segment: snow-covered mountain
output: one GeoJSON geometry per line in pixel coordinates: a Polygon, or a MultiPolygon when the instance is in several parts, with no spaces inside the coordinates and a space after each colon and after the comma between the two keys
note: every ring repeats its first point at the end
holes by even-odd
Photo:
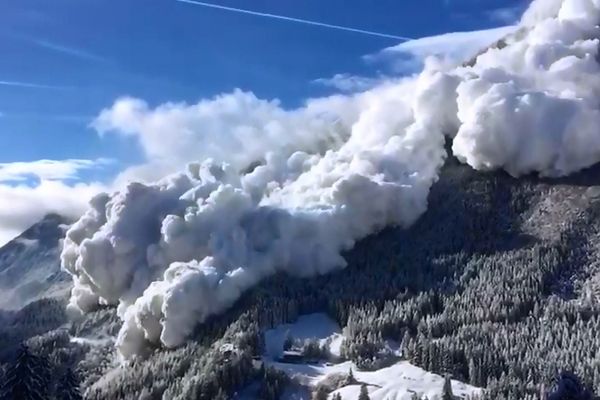
{"type": "Polygon", "coordinates": [[[60,246],[65,230],[71,222],[62,216],[55,214],[48,214],[40,221],[32,226],[0,249],[0,309],[11,310],[17,310],[35,300],[46,297],[54,297],[66,295],[72,284],[72,278],[60,269],[60,246]]]}

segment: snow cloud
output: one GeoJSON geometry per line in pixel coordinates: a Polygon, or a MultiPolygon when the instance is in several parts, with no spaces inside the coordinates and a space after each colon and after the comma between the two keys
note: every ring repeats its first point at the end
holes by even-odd
{"type": "Polygon", "coordinates": [[[286,111],[281,108],[278,101],[259,100],[253,93],[236,91],[191,105],[182,103],[168,103],[152,109],[142,100],[130,98],[118,99],[112,107],[101,112],[92,125],[102,134],[113,134],[134,136],[139,142],[150,163],[134,167],[123,174],[120,180],[142,179],[146,181],[154,181],[170,173],[178,171],[187,163],[210,158],[228,163],[239,169],[245,168],[254,162],[262,161],[266,153],[275,151],[283,155],[299,150],[314,151],[324,151],[341,139],[339,130],[335,128],[338,115],[332,114],[317,101],[297,110],[286,111]]]}
{"type": "Polygon", "coordinates": [[[419,71],[428,57],[435,56],[449,64],[457,64],[470,58],[494,43],[517,30],[516,25],[485,30],[465,32],[455,32],[407,41],[391,47],[386,48],[375,54],[364,56],[365,60],[369,62],[384,62],[390,65],[395,72],[402,73],[409,73],[419,71]]]}
{"type": "Polygon", "coordinates": [[[122,99],[100,114],[94,125],[101,133],[135,136],[151,161],[130,171],[126,181],[143,174],[146,182],[130,182],[122,191],[95,196],[82,218],[67,233],[61,264],[74,278],[70,308],[85,312],[101,304],[116,304],[124,323],[116,344],[124,359],[143,353],[150,343],[172,347],[183,343],[195,325],[231,306],[242,293],[277,271],[307,278],[346,266],[341,253],[361,239],[387,226],[409,227],[426,211],[428,194],[446,157],[444,140],[453,140],[452,152],[459,160],[479,170],[503,169],[515,177],[534,172],[546,176],[564,176],[600,161],[600,105],[600,67],[598,63],[600,4],[597,0],[535,0],[518,28],[508,28],[484,35],[486,44],[472,35],[452,34],[444,39],[425,39],[402,50],[424,55],[423,48],[444,50],[444,43],[472,43],[471,53],[450,56],[473,56],[482,47],[508,34],[501,46],[483,51],[471,66],[457,66],[427,58],[423,72],[401,80],[387,80],[363,92],[311,100],[299,109],[286,110],[276,101],[260,100],[250,93],[237,91],[191,105],[174,103],[152,108],[139,99],[122,99]]]}

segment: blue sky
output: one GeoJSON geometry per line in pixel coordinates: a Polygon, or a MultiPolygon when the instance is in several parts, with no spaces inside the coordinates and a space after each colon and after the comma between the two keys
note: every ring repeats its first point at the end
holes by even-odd
{"type": "MultiPolygon", "coordinates": [[[[397,40],[259,17],[187,4],[171,0],[4,0],[0,8],[0,163],[33,162],[43,159],[58,160],[102,160],[100,168],[87,168],[84,163],[75,163],[73,177],[85,182],[96,181],[107,183],[125,167],[143,162],[145,156],[134,136],[100,135],[89,126],[96,116],[123,95],[145,100],[152,107],[170,101],[190,103],[238,88],[253,92],[259,98],[279,98],[285,107],[297,107],[305,98],[329,94],[336,89],[318,82],[342,72],[351,76],[369,77],[404,73],[383,62],[365,62],[364,56],[398,44],[397,40]]],[[[478,30],[508,25],[514,22],[527,4],[521,0],[379,0],[296,0],[214,0],[218,4],[413,38],[432,36],[449,32],[478,30]]],[[[27,183],[34,186],[42,179],[35,169],[27,183]]]]}

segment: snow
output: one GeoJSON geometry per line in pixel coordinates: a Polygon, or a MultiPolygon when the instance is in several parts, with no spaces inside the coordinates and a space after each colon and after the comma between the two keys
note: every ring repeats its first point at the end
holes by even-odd
{"type": "Polygon", "coordinates": [[[0,309],[11,310],[18,310],[37,299],[52,297],[66,297],[72,286],[72,278],[60,269],[60,237],[65,233],[60,227],[61,217],[55,216],[48,216],[0,248],[0,309]]]}
{"type": "Polygon", "coordinates": [[[315,313],[306,315],[300,316],[296,322],[291,324],[284,324],[265,332],[265,345],[268,356],[273,359],[280,357],[283,351],[284,342],[288,333],[294,339],[302,340],[311,339],[317,339],[320,345],[327,341],[327,338],[331,340],[330,350],[333,355],[339,356],[340,347],[343,339],[339,325],[325,314],[321,313],[315,313]]]}
{"type": "Polygon", "coordinates": [[[37,239],[32,239],[19,237],[13,240],[15,241],[15,242],[23,245],[28,247],[37,246],[39,242],[37,239]]]}
{"type": "MultiPolygon", "coordinates": [[[[441,394],[444,382],[444,377],[428,372],[405,361],[401,361],[389,367],[371,372],[364,372],[353,369],[353,373],[358,382],[366,383],[372,400],[409,400],[414,392],[423,397],[432,398],[441,394]]],[[[460,398],[480,393],[481,389],[452,379],[452,387],[454,395],[460,398]]],[[[361,385],[350,385],[333,392],[339,392],[344,400],[353,400],[358,398],[361,385]]]]}
{"type": "Polygon", "coordinates": [[[341,346],[344,339],[344,336],[341,334],[336,332],[331,335],[331,341],[329,346],[330,354],[334,356],[339,357],[341,356],[341,346]]]}
{"type": "MultiPolygon", "coordinates": [[[[444,380],[442,376],[428,372],[406,361],[400,361],[388,367],[373,371],[360,371],[354,363],[350,361],[335,363],[288,363],[276,361],[277,357],[281,353],[287,332],[295,339],[315,339],[322,343],[330,339],[330,351],[339,356],[339,350],[344,338],[338,325],[325,314],[319,313],[299,317],[295,323],[279,325],[275,328],[265,332],[266,353],[264,358],[265,364],[287,373],[296,383],[309,388],[314,388],[320,383],[333,375],[347,374],[351,368],[355,378],[359,384],[346,386],[331,393],[330,398],[335,393],[339,393],[344,400],[354,400],[358,398],[361,385],[366,383],[372,400],[410,400],[414,393],[431,398],[436,395],[440,395],[442,391],[444,380]]],[[[452,379],[453,394],[459,398],[481,393],[481,389],[452,379]]],[[[388,340],[387,346],[393,354],[400,356],[399,344],[388,340]]],[[[305,393],[295,392],[295,399],[308,399],[305,393]]]]}
{"type": "Polygon", "coordinates": [[[84,337],[70,337],[70,342],[82,345],[95,346],[103,346],[110,345],[114,344],[115,338],[111,337],[100,337],[96,338],[84,337]]]}

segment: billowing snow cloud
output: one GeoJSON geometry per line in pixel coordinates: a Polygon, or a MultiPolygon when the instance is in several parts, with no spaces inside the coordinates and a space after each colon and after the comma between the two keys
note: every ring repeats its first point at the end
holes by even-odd
{"type": "Polygon", "coordinates": [[[325,150],[341,140],[338,136],[341,132],[335,129],[337,115],[324,116],[319,101],[299,110],[285,111],[279,105],[278,101],[267,101],[259,99],[251,93],[236,90],[232,93],[223,95],[191,105],[180,103],[169,103],[153,109],[140,99],[126,98],[120,99],[109,109],[103,111],[92,125],[102,134],[113,133],[137,137],[146,156],[153,163],[132,168],[124,173],[123,179],[142,179],[146,181],[153,181],[179,170],[187,163],[210,158],[226,162],[237,168],[244,168],[253,162],[261,160],[267,152],[275,151],[284,155],[299,150],[314,151],[325,150]]]}
{"type": "MultiPolygon", "coordinates": [[[[425,211],[428,192],[444,160],[443,131],[457,127],[448,126],[430,110],[444,108],[445,93],[454,90],[452,78],[433,72],[396,85],[384,86],[339,102],[337,98],[314,101],[301,110],[285,111],[275,106],[269,106],[270,114],[287,123],[283,138],[261,153],[245,154],[242,146],[237,147],[238,154],[216,154],[228,160],[229,164],[209,160],[189,165],[186,172],[172,175],[152,185],[133,184],[113,196],[102,195],[93,200],[92,207],[67,234],[62,265],[76,278],[71,305],[86,311],[100,302],[119,304],[125,322],[117,343],[124,357],[139,352],[146,341],[159,341],[168,346],[180,345],[197,323],[228,308],[244,291],[278,270],[303,277],[324,273],[346,266],[340,252],[352,247],[356,240],[390,224],[409,226],[425,211]],[[321,153],[316,145],[332,135],[342,141],[340,145],[328,140],[329,150],[321,153]],[[283,139],[301,150],[286,155],[283,139]],[[246,167],[258,160],[254,169],[246,167]]],[[[261,120],[251,114],[250,120],[270,126],[272,117],[261,120]]],[[[258,132],[266,127],[254,125],[258,132]]]]}
{"type": "Polygon", "coordinates": [[[549,176],[566,175],[588,166],[600,160],[600,136],[597,128],[600,118],[598,100],[600,93],[600,65],[598,61],[600,3],[593,0],[564,0],[558,11],[554,0],[537,0],[524,18],[528,24],[535,15],[537,22],[508,41],[509,45],[502,49],[491,49],[477,58],[477,66],[471,69],[458,69],[462,81],[457,90],[458,115],[461,125],[454,139],[453,152],[461,160],[478,169],[491,169],[502,168],[514,176],[536,171],[549,176]],[[541,18],[548,15],[555,17],[541,18]]]}
{"type": "Polygon", "coordinates": [[[126,359],[142,352],[150,342],[172,347],[181,344],[196,325],[230,307],[242,293],[277,271],[307,278],[346,266],[340,252],[352,247],[356,241],[389,225],[408,227],[426,210],[428,193],[445,158],[444,136],[453,141],[452,151],[459,160],[481,170],[503,169],[514,176],[535,172],[547,176],[563,176],[600,161],[600,125],[598,48],[600,4],[597,0],[535,0],[517,32],[505,39],[506,47],[491,49],[478,56],[474,66],[453,66],[429,60],[423,72],[416,77],[385,82],[363,93],[311,100],[302,108],[286,111],[278,103],[260,100],[251,94],[238,91],[193,105],[171,104],[152,109],[140,100],[124,99],[102,113],[96,122],[98,130],[136,136],[152,161],[136,170],[148,170],[147,178],[175,170],[183,162],[191,162],[183,172],[175,172],[153,183],[132,183],[118,193],[95,196],[86,214],[68,231],[62,256],[63,267],[72,274],[75,282],[70,307],[86,312],[100,304],[116,304],[124,323],[116,345],[126,359]]]}
{"type": "Polygon", "coordinates": [[[464,32],[454,32],[407,41],[391,47],[386,48],[375,54],[364,56],[365,60],[371,62],[385,62],[391,65],[394,71],[404,74],[417,72],[422,67],[424,62],[428,57],[435,56],[449,64],[465,61],[499,40],[516,31],[516,25],[485,30],[464,32]]]}

